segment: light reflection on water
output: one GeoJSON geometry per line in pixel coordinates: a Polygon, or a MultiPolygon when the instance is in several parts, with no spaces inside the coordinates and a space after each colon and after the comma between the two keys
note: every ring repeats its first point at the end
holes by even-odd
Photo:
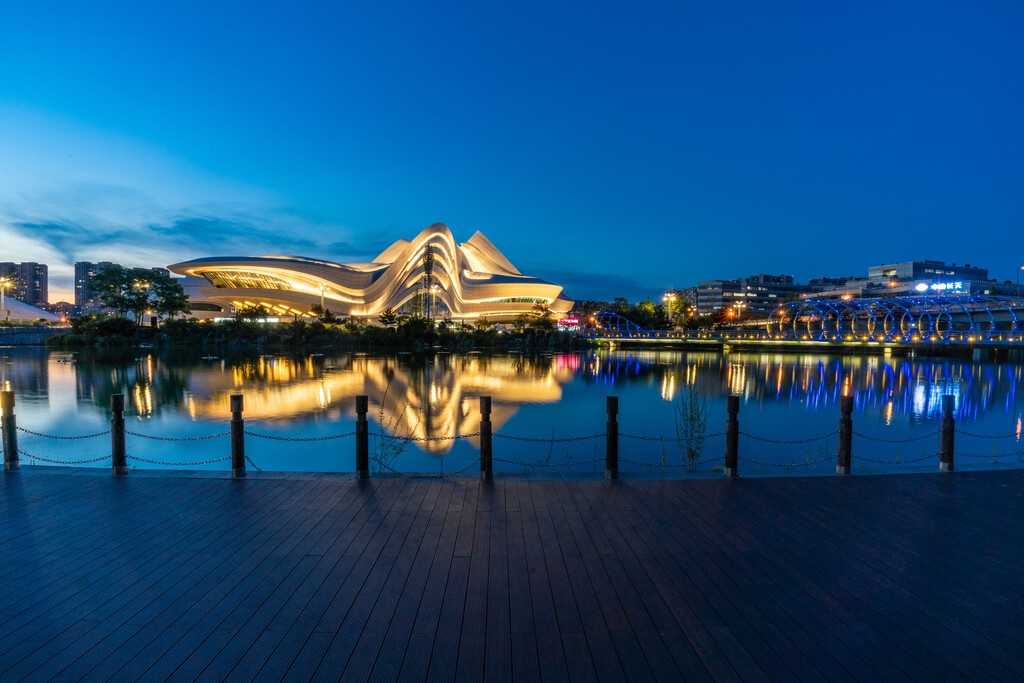
{"type": "MultiPolygon", "coordinates": [[[[835,430],[839,397],[845,392],[855,397],[855,432],[891,439],[903,439],[936,431],[944,393],[955,395],[957,427],[978,433],[1007,435],[1011,438],[983,442],[959,436],[956,450],[994,456],[1020,450],[1022,402],[1016,397],[1023,367],[1019,364],[883,357],[653,351],[611,351],[533,356],[510,354],[371,355],[346,353],[269,355],[230,353],[221,358],[201,358],[199,352],[69,353],[11,348],[0,350],[0,385],[8,382],[16,392],[19,424],[35,431],[67,435],[93,432],[106,428],[110,394],[125,393],[130,431],[163,436],[199,436],[224,431],[229,415],[229,395],[242,392],[248,429],[272,436],[318,437],[353,431],[354,395],[369,395],[371,420],[395,436],[442,439],[410,442],[399,453],[374,438],[373,449],[403,471],[452,471],[477,456],[477,437],[479,426],[478,396],[491,395],[494,432],[550,440],[546,444],[495,439],[495,457],[520,462],[562,463],[602,457],[604,441],[553,442],[549,439],[603,432],[605,395],[620,395],[620,432],[663,437],[663,441],[622,440],[622,457],[639,462],[676,464],[681,457],[675,443],[675,407],[681,392],[692,389],[709,402],[708,433],[724,430],[726,394],[741,396],[741,431],[780,440],[794,440],[835,430]]],[[[246,451],[266,470],[351,471],[352,438],[292,444],[249,437],[246,451]]],[[[196,461],[225,455],[226,438],[180,444],[129,438],[129,452],[169,461],[196,461]]],[[[805,462],[835,451],[834,439],[803,445],[773,445],[741,438],[741,455],[769,462],[805,462]]],[[[108,453],[109,444],[102,438],[85,441],[48,441],[22,433],[24,451],[51,458],[84,459],[108,453]]],[[[855,440],[854,453],[881,459],[909,458],[938,451],[928,439],[897,447],[855,440]]],[[[720,439],[710,439],[705,454],[718,455],[724,447],[720,439]]],[[[496,463],[496,470],[522,470],[522,466],[496,463]]],[[[825,461],[817,470],[827,472],[834,464],[825,461]]]]}

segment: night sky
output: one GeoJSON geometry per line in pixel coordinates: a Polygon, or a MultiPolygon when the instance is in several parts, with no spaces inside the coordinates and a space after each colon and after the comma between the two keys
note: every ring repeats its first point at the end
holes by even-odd
{"type": "Polygon", "coordinates": [[[524,272],[563,284],[570,298],[659,297],[666,288],[761,272],[794,274],[799,280],[825,275],[865,275],[868,265],[923,257],[986,266],[995,278],[1012,280],[1024,259],[1024,2],[857,2],[484,3],[80,2],[5,2],[0,10],[0,261],[43,261],[51,266],[51,300],[71,297],[72,262],[99,259],[154,267],[201,256],[291,253],[340,261],[368,261],[394,240],[444,221],[461,241],[480,229],[524,272]]]}

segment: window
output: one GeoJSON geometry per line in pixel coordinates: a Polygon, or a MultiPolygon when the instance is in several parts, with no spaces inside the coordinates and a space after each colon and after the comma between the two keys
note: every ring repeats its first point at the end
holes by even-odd
{"type": "Polygon", "coordinates": [[[240,271],[209,271],[201,273],[214,287],[223,288],[263,289],[292,290],[291,285],[282,279],[259,273],[240,271]]]}

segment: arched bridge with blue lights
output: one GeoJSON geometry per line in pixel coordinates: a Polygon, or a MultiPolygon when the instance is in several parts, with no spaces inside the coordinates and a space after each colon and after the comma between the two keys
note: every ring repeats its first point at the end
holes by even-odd
{"type": "Polygon", "coordinates": [[[756,327],[736,327],[725,329],[682,331],[675,330],[653,331],[644,329],[615,312],[607,311],[591,316],[584,324],[583,331],[588,337],[607,340],[626,340],[670,342],[674,340],[731,343],[744,341],[800,345],[805,344],[916,346],[928,345],[963,346],[1024,347],[1024,299],[1001,296],[920,296],[877,299],[836,300],[808,300],[784,303],[756,327]]]}

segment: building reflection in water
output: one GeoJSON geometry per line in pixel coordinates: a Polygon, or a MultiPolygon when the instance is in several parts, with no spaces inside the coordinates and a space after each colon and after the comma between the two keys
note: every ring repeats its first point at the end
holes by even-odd
{"type": "MultiPolygon", "coordinates": [[[[562,397],[562,385],[572,380],[579,358],[544,357],[529,359],[517,355],[497,356],[440,354],[424,358],[411,355],[381,358],[356,354],[328,360],[322,358],[262,357],[233,365],[194,369],[189,380],[188,413],[198,419],[222,419],[229,414],[229,396],[234,393],[245,393],[245,419],[256,421],[278,420],[313,415],[329,420],[352,419],[355,395],[369,396],[370,417],[387,432],[398,437],[449,439],[479,432],[479,395],[492,396],[492,424],[496,431],[525,403],[557,403],[562,397]]],[[[421,444],[427,452],[442,453],[451,450],[451,441],[439,440],[421,444]]]]}
{"type": "MultiPolygon", "coordinates": [[[[630,392],[630,401],[652,402],[649,413],[689,388],[712,400],[733,392],[763,410],[782,405],[810,412],[837,414],[840,395],[853,395],[857,414],[878,416],[880,424],[895,426],[939,420],[943,394],[955,395],[957,421],[972,423],[984,416],[1009,416],[1019,438],[1022,423],[1016,390],[1023,370],[1020,364],[961,361],[957,359],[910,359],[881,357],[656,351],[616,351],[528,356],[513,354],[456,354],[368,356],[364,354],[245,356],[200,361],[197,353],[79,353],[75,364],[70,354],[27,349],[0,353],[0,383],[9,382],[19,395],[19,405],[37,405],[57,422],[91,404],[96,417],[106,417],[111,393],[125,393],[130,418],[140,420],[185,413],[195,421],[224,423],[229,417],[229,395],[245,394],[245,417],[249,422],[278,423],[283,429],[312,421],[326,434],[351,431],[355,395],[369,395],[371,419],[397,437],[460,437],[479,430],[479,395],[491,395],[493,428],[500,431],[524,404],[551,404],[544,418],[554,425],[575,408],[559,407],[566,385],[577,384],[577,391],[600,396],[630,392]]],[[[442,454],[451,450],[452,441],[438,440],[417,444],[429,453],[442,454]]]]}

